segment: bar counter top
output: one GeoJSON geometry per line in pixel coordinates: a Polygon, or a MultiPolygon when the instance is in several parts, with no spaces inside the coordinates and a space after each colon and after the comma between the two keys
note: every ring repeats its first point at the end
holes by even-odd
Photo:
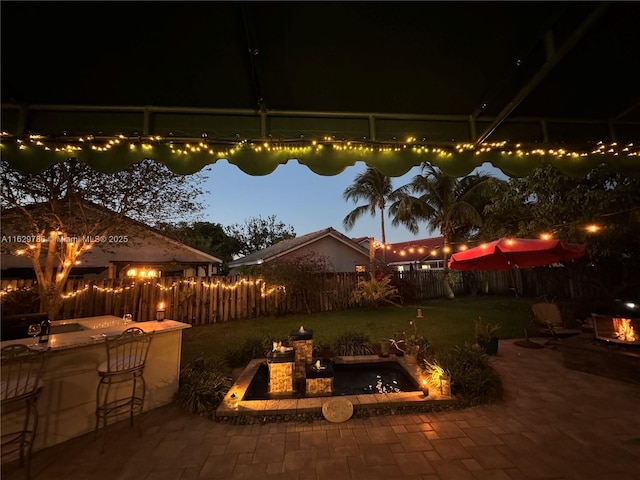
{"type": "MultiPolygon", "coordinates": [[[[47,344],[41,344],[42,348],[50,347],[52,352],[60,350],[104,343],[106,337],[118,335],[128,328],[137,327],[146,332],[154,332],[159,333],[190,328],[191,325],[171,320],[138,322],[131,322],[125,325],[122,318],[111,315],[98,316],[52,321],[52,328],[76,325],[83,330],[52,334],[47,344]]],[[[1,342],[2,346],[13,344],[24,344],[34,347],[34,339],[30,337],[25,339],[10,340],[1,342]]]]}

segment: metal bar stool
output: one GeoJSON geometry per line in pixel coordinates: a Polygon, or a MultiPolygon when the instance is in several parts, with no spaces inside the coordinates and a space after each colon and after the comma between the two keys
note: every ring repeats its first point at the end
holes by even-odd
{"type": "Polygon", "coordinates": [[[131,427],[134,423],[134,415],[142,413],[145,398],[146,386],[143,374],[153,333],[146,333],[138,327],[132,327],[115,337],[107,337],[105,342],[106,346],[107,360],[98,367],[99,380],[96,398],[97,403],[96,412],[96,433],[102,421],[102,426],[106,429],[109,418],[119,420],[128,414],[131,427]]]}
{"type": "Polygon", "coordinates": [[[50,349],[34,349],[22,344],[7,345],[1,349],[1,385],[0,390],[2,414],[4,420],[10,417],[13,421],[6,432],[4,423],[3,424],[1,441],[2,457],[13,455],[19,455],[20,466],[24,467],[26,479],[30,479],[30,463],[32,450],[38,424],[38,414],[36,402],[43,385],[43,375],[46,359],[50,349]],[[15,430],[17,424],[22,426],[19,430],[15,430]]]}

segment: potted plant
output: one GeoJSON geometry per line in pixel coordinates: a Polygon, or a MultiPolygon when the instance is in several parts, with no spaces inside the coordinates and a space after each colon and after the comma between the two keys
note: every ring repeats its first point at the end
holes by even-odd
{"type": "Polygon", "coordinates": [[[498,350],[498,341],[497,332],[501,329],[501,324],[486,322],[479,317],[475,322],[475,333],[478,346],[488,355],[496,355],[498,350]]]}
{"type": "Polygon", "coordinates": [[[416,323],[412,319],[409,323],[413,328],[413,334],[407,335],[405,331],[400,334],[395,334],[393,338],[389,339],[390,343],[394,346],[397,351],[402,353],[405,359],[408,364],[416,364],[419,357],[424,355],[424,354],[431,344],[425,337],[418,335],[416,323]]]}

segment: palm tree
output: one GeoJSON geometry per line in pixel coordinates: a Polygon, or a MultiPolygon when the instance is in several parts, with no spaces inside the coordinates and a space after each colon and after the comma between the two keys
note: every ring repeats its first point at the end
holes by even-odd
{"type": "Polygon", "coordinates": [[[453,291],[448,281],[447,250],[452,241],[459,240],[482,223],[482,211],[487,201],[482,185],[493,177],[483,174],[474,174],[459,178],[450,177],[431,165],[424,163],[421,168],[421,174],[416,175],[409,184],[398,189],[394,196],[394,201],[388,210],[393,217],[392,225],[404,225],[414,234],[418,232],[419,221],[426,221],[431,230],[439,230],[444,239],[444,266],[445,288],[449,297],[454,298],[453,291]]]}
{"type": "MultiPolygon", "coordinates": [[[[387,203],[395,198],[390,177],[386,176],[376,169],[372,167],[368,167],[366,171],[356,176],[354,183],[345,189],[343,193],[343,198],[348,201],[358,202],[364,200],[366,203],[355,208],[343,218],[343,224],[347,231],[351,230],[359,218],[368,213],[374,218],[379,209],[380,215],[382,245],[386,244],[385,220],[384,219],[387,203]]],[[[384,263],[385,251],[383,247],[383,261],[384,263]]]]}

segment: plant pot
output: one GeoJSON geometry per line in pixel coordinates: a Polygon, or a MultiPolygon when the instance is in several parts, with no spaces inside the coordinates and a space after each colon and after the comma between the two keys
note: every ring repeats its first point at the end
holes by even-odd
{"type": "Polygon", "coordinates": [[[416,365],[417,363],[417,355],[411,354],[405,354],[404,357],[407,364],[412,365],[416,365]]]}
{"type": "Polygon", "coordinates": [[[490,339],[478,338],[477,341],[478,346],[488,355],[496,355],[498,351],[498,337],[491,337],[490,339]]]}
{"type": "Polygon", "coordinates": [[[443,397],[447,398],[451,397],[452,393],[452,386],[451,377],[447,375],[443,375],[440,380],[440,392],[443,397]]]}

